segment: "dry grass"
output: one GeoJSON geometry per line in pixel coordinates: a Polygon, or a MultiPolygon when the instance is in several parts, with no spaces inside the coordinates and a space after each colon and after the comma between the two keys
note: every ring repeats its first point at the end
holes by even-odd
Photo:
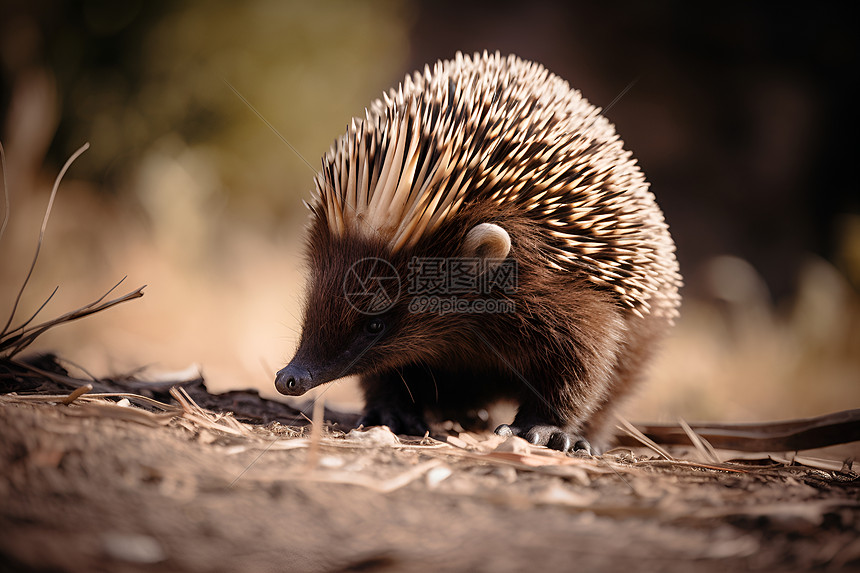
{"type": "MultiPolygon", "coordinates": [[[[193,389],[199,378],[163,393],[164,384],[107,380],[86,381],[57,376],[45,380],[46,387],[76,387],[70,392],[1,395],[0,489],[12,501],[0,514],[0,525],[15,534],[0,537],[0,555],[22,566],[82,571],[104,568],[123,570],[146,565],[174,571],[206,571],[215,568],[267,571],[276,566],[301,571],[397,568],[404,571],[493,569],[512,572],[528,566],[560,570],[573,559],[594,572],[646,564],[662,571],[687,571],[693,562],[702,571],[757,569],[804,570],[810,567],[840,570],[860,565],[858,475],[850,458],[817,459],[783,451],[746,453],[710,447],[693,426],[661,427],[664,436],[688,435],[693,446],[659,445],[660,433],[621,421],[629,437],[647,445],[625,445],[600,456],[567,455],[514,438],[438,428],[433,437],[410,439],[394,436],[386,427],[341,432],[336,413],[324,411],[319,400],[311,423],[288,406],[249,395],[216,396],[193,389]],[[118,386],[136,383],[143,393],[159,388],[159,401],[137,392],[90,392],[94,384],[118,386]],[[248,423],[277,407],[292,425],[248,423]],[[590,542],[584,547],[567,543],[572,538],[590,542]],[[509,535],[510,530],[526,530],[535,535],[509,535]]],[[[850,417],[856,432],[860,419],[856,410],[850,417]]]]}
{"type": "MultiPolygon", "coordinates": [[[[788,443],[808,429],[807,421],[757,425],[753,431],[745,425],[723,425],[723,429],[736,429],[734,440],[737,450],[717,450],[683,421],[679,426],[647,427],[653,437],[646,436],[641,429],[621,418],[619,429],[641,447],[633,448],[622,446],[603,456],[569,455],[528,443],[520,438],[452,431],[443,441],[427,436],[419,440],[401,440],[385,427],[343,432],[326,428],[322,405],[315,408],[314,421],[309,421],[309,437],[303,426],[270,428],[238,421],[234,413],[227,411],[217,412],[202,408],[181,385],[170,387],[169,394],[178,404],[168,404],[137,393],[117,392],[90,394],[93,386],[86,384],[67,394],[0,395],[4,404],[27,403],[51,404],[66,408],[74,404],[74,415],[112,418],[154,427],[173,422],[195,434],[205,432],[231,439],[232,451],[308,449],[308,462],[304,470],[313,473],[320,470],[319,453],[321,448],[354,448],[358,442],[368,445],[429,452],[440,455],[466,457],[486,464],[506,465],[519,469],[560,475],[558,467],[580,468],[571,473],[618,474],[635,471],[643,465],[652,466],[655,460],[649,453],[655,454],[664,461],[663,467],[680,467],[743,473],[754,471],[761,472],[761,464],[767,461],[769,473],[800,466],[831,470],[835,467],[851,476],[853,460],[824,460],[820,462],[795,456],[789,461],[775,462],[785,454],[785,450],[771,452],[757,451],[754,447],[778,430],[783,443],[788,443]],[[676,458],[654,440],[668,439],[670,443],[678,443],[678,431],[688,436],[692,449],[684,450],[687,459],[676,458]],[[755,453],[735,460],[738,450],[755,453]],[[785,429],[789,425],[794,428],[794,433],[785,429]]],[[[860,410],[827,415],[814,423],[818,429],[833,427],[840,430],[839,434],[827,433],[817,442],[810,442],[808,450],[853,441],[860,432],[860,410]]],[[[324,472],[307,478],[331,482],[324,472]]],[[[401,487],[412,481],[398,478],[401,487]]]]}

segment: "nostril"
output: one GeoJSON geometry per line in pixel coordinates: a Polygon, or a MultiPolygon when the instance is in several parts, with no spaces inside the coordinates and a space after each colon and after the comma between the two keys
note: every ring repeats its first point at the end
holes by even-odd
{"type": "Polygon", "coordinates": [[[308,391],[312,384],[312,377],[306,368],[301,365],[290,363],[276,374],[275,387],[280,393],[291,396],[296,396],[301,395],[308,391]]]}

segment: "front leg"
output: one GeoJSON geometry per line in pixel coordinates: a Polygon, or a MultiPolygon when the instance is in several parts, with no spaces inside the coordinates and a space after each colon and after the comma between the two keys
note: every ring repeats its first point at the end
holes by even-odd
{"type": "Polygon", "coordinates": [[[383,373],[363,376],[360,382],[365,394],[365,410],[357,425],[369,426],[384,425],[389,427],[393,433],[415,436],[424,436],[429,429],[424,419],[424,408],[418,393],[420,389],[411,387],[407,377],[400,370],[392,370],[383,373]]]}
{"type": "Polygon", "coordinates": [[[588,440],[577,432],[568,430],[559,426],[539,423],[522,423],[515,420],[512,425],[502,424],[496,428],[495,433],[501,436],[518,436],[536,445],[543,445],[562,452],[581,451],[588,454],[592,454],[592,449],[588,440]]]}
{"type": "Polygon", "coordinates": [[[562,452],[579,451],[591,454],[593,449],[587,438],[580,431],[582,426],[579,422],[580,417],[570,405],[560,406],[549,405],[536,396],[531,396],[524,399],[512,424],[502,424],[496,428],[495,433],[502,436],[518,436],[535,445],[542,445],[562,452]]]}

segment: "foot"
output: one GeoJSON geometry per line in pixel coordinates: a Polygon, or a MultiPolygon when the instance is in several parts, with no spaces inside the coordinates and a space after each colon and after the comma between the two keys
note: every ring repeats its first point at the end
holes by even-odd
{"type": "Polygon", "coordinates": [[[577,434],[568,432],[558,426],[537,424],[529,426],[522,426],[503,424],[496,428],[495,434],[502,436],[518,436],[535,445],[542,445],[563,452],[580,451],[590,455],[592,451],[591,445],[585,438],[577,434]]]}
{"type": "Polygon", "coordinates": [[[407,410],[402,410],[389,407],[368,407],[358,422],[358,426],[368,427],[385,425],[395,434],[414,436],[423,436],[429,431],[429,427],[421,416],[407,410]]]}

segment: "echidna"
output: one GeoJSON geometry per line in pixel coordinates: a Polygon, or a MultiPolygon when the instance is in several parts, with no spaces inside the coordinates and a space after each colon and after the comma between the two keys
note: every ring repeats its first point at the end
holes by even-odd
{"type": "Polygon", "coordinates": [[[522,436],[531,442],[564,451],[602,444],[608,413],[641,377],[656,344],[678,313],[680,278],[670,233],[644,177],[608,121],[568,83],[536,63],[484,52],[426,66],[370,105],[363,119],[354,119],[325,157],[316,178],[307,248],[311,277],[300,344],[293,360],[277,374],[275,386],[283,394],[300,395],[314,387],[348,375],[358,375],[367,401],[360,425],[388,425],[396,434],[423,435],[427,429],[424,411],[461,412],[497,398],[517,398],[520,407],[512,424],[498,426],[496,434],[522,436]]]}

